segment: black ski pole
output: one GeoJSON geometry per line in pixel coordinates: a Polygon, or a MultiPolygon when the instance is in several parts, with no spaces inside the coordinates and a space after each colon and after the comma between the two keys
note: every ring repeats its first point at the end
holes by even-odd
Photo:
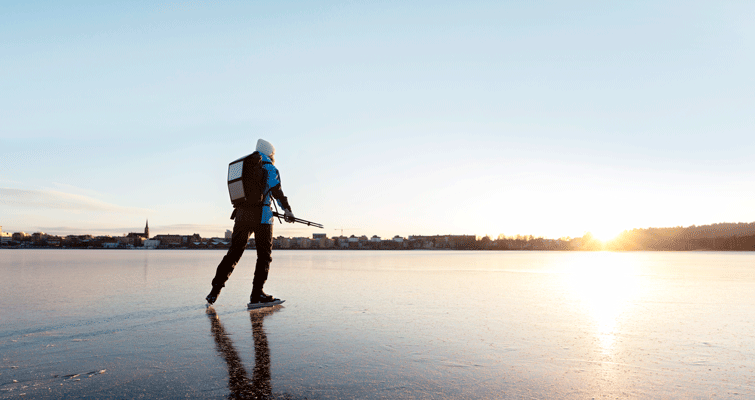
{"type": "MultiPolygon", "coordinates": [[[[293,222],[304,224],[308,226],[318,227],[316,228],[324,229],[323,225],[318,223],[309,221],[294,217],[293,222]]],[[[277,212],[273,212],[273,217],[284,218],[285,220],[285,215],[281,214],[277,212]]]]}

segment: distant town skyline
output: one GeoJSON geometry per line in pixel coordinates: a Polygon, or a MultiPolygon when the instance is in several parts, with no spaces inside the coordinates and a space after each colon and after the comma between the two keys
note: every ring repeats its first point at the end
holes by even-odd
{"type": "MultiPolygon", "coordinates": [[[[315,238],[365,238],[370,241],[383,240],[410,239],[420,237],[471,237],[480,240],[488,239],[493,240],[509,239],[524,240],[543,239],[547,241],[582,239],[589,241],[596,241],[606,244],[617,241],[627,245],[627,238],[643,236],[647,240],[647,236],[658,236],[657,239],[664,243],[679,235],[686,241],[716,238],[750,237],[755,241],[755,222],[721,222],[712,224],[668,227],[654,227],[626,229],[618,234],[607,237],[600,237],[589,231],[580,236],[562,236],[557,238],[518,233],[514,234],[485,235],[450,233],[442,234],[420,234],[383,236],[375,234],[345,234],[342,230],[337,234],[330,234],[323,232],[313,232],[309,235],[288,236],[289,239],[307,237],[311,236],[315,238]]],[[[27,236],[42,235],[63,237],[70,236],[115,237],[140,237],[148,239],[170,236],[180,237],[219,238],[230,239],[232,231],[227,229],[223,235],[206,236],[195,232],[190,234],[186,232],[158,233],[151,235],[147,220],[143,232],[131,232],[120,235],[116,234],[106,234],[94,235],[90,232],[61,234],[40,231],[32,232],[21,231],[11,232],[4,231],[0,224],[0,236],[7,237],[2,240],[7,241],[11,235],[15,236],[20,233],[27,236]]],[[[273,234],[277,238],[287,236],[273,234]]],[[[746,250],[752,250],[748,244],[746,250]]]]}
{"type": "MultiPolygon", "coordinates": [[[[329,237],[324,233],[315,233],[310,237],[291,237],[273,236],[273,249],[369,250],[477,250],[594,251],[755,251],[755,222],[749,223],[725,223],[697,226],[639,229],[627,230],[611,240],[601,240],[588,233],[581,237],[554,239],[519,235],[507,237],[501,234],[496,238],[471,235],[411,235],[407,237],[396,235],[391,238],[382,238],[376,235],[346,236],[342,235],[329,237]]],[[[131,233],[121,236],[70,235],[63,237],[37,232],[30,235],[22,232],[4,233],[0,226],[0,248],[11,249],[37,249],[42,248],[65,249],[184,249],[189,250],[226,249],[230,246],[231,231],[227,231],[225,238],[213,237],[207,238],[200,235],[161,234],[150,237],[148,226],[143,233],[131,233]]],[[[247,244],[247,248],[255,248],[256,241],[251,237],[247,244]]]]}
{"type": "MultiPolygon", "coordinates": [[[[755,221],[755,175],[755,117],[755,50],[754,3],[687,2],[671,1],[619,3],[575,2],[500,2],[478,1],[436,4],[424,1],[366,3],[310,2],[151,2],[107,3],[44,2],[5,2],[0,7],[2,92],[0,104],[0,224],[8,231],[120,234],[137,231],[148,218],[154,234],[186,232],[219,237],[234,224],[225,179],[229,162],[252,152],[258,137],[273,142],[285,192],[297,217],[325,224],[327,234],[394,236],[418,234],[531,235],[553,238],[582,236],[586,231],[605,239],[625,229],[755,221]]],[[[289,224],[276,224],[274,235],[307,236],[320,230],[289,224]]]]}

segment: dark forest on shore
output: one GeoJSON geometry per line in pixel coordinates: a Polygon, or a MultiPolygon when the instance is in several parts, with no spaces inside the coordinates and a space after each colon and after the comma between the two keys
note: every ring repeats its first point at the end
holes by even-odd
{"type": "Polygon", "coordinates": [[[750,223],[721,223],[697,226],[664,228],[648,228],[627,230],[618,235],[615,239],[605,242],[595,239],[589,232],[580,238],[545,239],[528,236],[505,237],[502,235],[495,239],[484,237],[474,243],[467,243],[469,249],[508,250],[572,250],[595,251],[603,250],[618,251],[742,251],[755,251],[755,222],[750,223]]]}
{"type": "Polygon", "coordinates": [[[606,249],[613,250],[665,250],[678,251],[701,250],[755,250],[755,222],[753,223],[721,223],[709,225],[668,228],[635,229],[624,232],[612,241],[606,244],[606,249]]]}

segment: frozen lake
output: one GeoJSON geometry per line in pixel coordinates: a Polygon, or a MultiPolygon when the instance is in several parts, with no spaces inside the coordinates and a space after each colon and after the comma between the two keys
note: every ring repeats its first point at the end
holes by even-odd
{"type": "Polygon", "coordinates": [[[203,301],[223,251],[62,250],[1,250],[0,261],[0,398],[144,398],[242,398],[255,396],[285,399],[571,399],[634,398],[650,399],[755,398],[755,253],[683,252],[629,252],[275,251],[266,292],[287,300],[283,306],[268,312],[246,310],[256,254],[247,251],[211,313],[203,301]]]}

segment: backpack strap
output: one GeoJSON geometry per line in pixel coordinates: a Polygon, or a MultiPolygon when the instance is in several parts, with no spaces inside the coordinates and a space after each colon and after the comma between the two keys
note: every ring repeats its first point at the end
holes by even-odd
{"type": "MultiPolygon", "coordinates": [[[[265,178],[266,180],[267,178],[267,171],[264,167],[264,165],[272,165],[272,162],[266,161],[261,161],[260,163],[263,167],[265,178]]],[[[270,188],[263,192],[263,201],[262,205],[265,206],[270,206],[270,204],[266,204],[264,201],[268,194],[272,188],[270,188]]],[[[262,183],[266,186],[267,185],[267,181],[262,183]]],[[[271,201],[272,203],[272,199],[271,197],[271,201]]]]}

